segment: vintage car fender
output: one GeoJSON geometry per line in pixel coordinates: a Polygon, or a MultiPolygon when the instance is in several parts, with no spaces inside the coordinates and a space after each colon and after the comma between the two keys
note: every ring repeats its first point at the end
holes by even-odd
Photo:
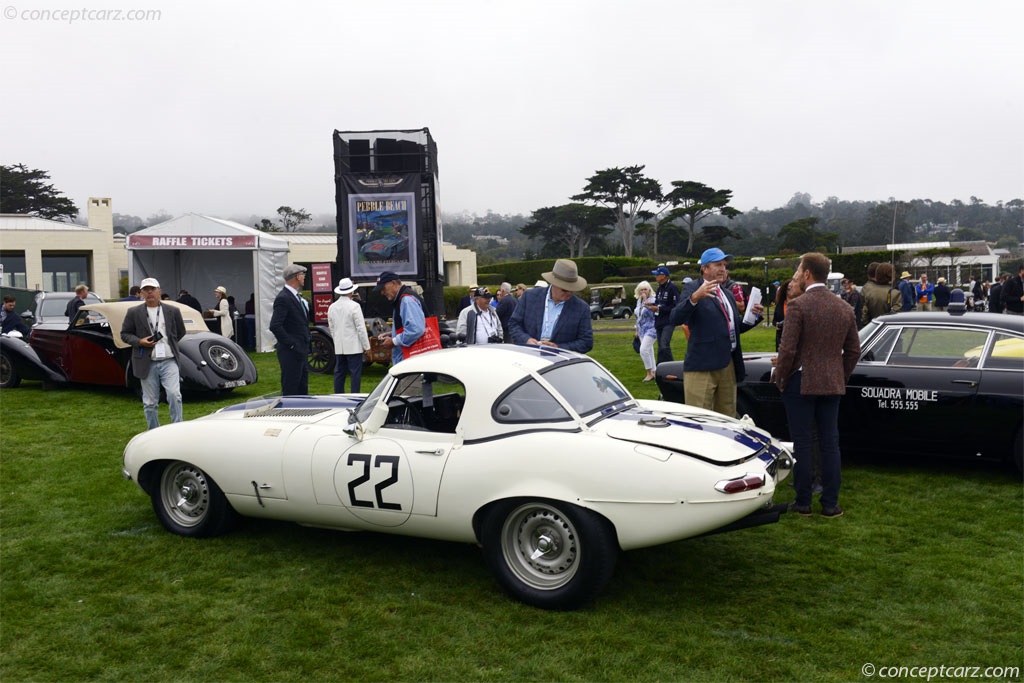
{"type": "Polygon", "coordinates": [[[56,365],[42,358],[24,339],[3,335],[0,338],[0,351],[3,355],[4,362],[10,364],[10,368],[13,372],[9,379],[6,375],[8,368],[5,368],[5,380],[11,388],[17,386],[21,379],[40,380],[61,383],[67,382],[67,378],[64,372],[56,365]]]}

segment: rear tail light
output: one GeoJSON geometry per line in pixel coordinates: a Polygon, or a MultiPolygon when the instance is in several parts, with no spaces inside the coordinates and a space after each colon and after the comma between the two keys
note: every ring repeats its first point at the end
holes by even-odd
{"type": "Polygon", "coordinates": [[[762,488],[765,484],[765,478],[764,474],[749,473],[732,479],[722,480],[715,484],[715,490],[728,494],[737,493],[762,488]]]}

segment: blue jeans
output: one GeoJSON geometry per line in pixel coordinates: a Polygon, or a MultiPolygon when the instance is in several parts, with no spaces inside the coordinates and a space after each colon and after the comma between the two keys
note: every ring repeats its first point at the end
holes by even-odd
{"type": "Polygon", "coordinates": [[[657,353],[657,363],[674,361],[673,354],[671,348],[671,341],[674,329],[670,323],[660,328],[656,329],[658,352],[657,353]]]}
{"type": "Polygon", "coordinates": [[[334,372],[334,393],[345,393],[345,384],[346,376],[350,374],[352,378],[352,393],[359,393],[361,385],[361,377],[363,366],[363,353],[356,354],[337,354],[334,372]]]}
{"type": "Polygon", "coordinates": [[[147,377],[140,379],[142,389],[144,413],[149,429],[154,429],[160,426],[158,412],[161,385],[165,391],[169,407],[171,423],[182,422],[182,406],[179,370],[176,360],[169,359],[161,361],[152,361],[147,377]]]}
{"type": "Polygon", "coordinates": [[[837,506],[841,479],[841,459],[839,445],[838,420],[841,395],[800,395],[802,373],[798,372],[791,377],[782,394],[782,400],[786,411],[790,434],[794,443],[794,455],[797,460],[794,476],[797,505],[810,506],[812,497],[813,465],[813,439],[816,428],[818,436],[821,459],[822,492],[820,501],[823,509],[837,506]]]}

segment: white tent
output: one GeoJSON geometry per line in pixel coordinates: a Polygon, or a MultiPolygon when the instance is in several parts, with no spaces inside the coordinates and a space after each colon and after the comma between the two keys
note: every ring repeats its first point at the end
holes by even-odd
{"type": "Polygon", "coordinates": [[[187,214],[129,235],[125,245],[129,255],[129,283],[138,284],[145,276],[158,278],[164,292],[175,298],[181,289],[187,290],[200,301],[204,308],[213,308],[214,288],[223,285],[234,298],[236,306],[242,313],[250,294],[254,294],[256,323],[256,348],[261,351],[272,351],[275,340],[269,330],[274,298],[283,285],[282,273],[288,262],[289,245],[286,240],[231,221],[197,214],[187,214]]]}

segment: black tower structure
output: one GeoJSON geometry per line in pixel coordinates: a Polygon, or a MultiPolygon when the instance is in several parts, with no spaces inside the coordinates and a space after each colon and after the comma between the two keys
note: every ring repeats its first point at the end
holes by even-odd
{"type": "Polygon", "coordinates": [[[373,282],[382,271],[389,270],[407,280],[414,280],[423,287],[425,300],[430,314],[441,315],[444,311],[443,287],[444,267],[441,251],[442,231],[438,206],[438,181],[437,148],[427,128],[408,130],[334,131],[333,140],[338,234],[334,278],[351,277],[355,283],[373,282]]]}

